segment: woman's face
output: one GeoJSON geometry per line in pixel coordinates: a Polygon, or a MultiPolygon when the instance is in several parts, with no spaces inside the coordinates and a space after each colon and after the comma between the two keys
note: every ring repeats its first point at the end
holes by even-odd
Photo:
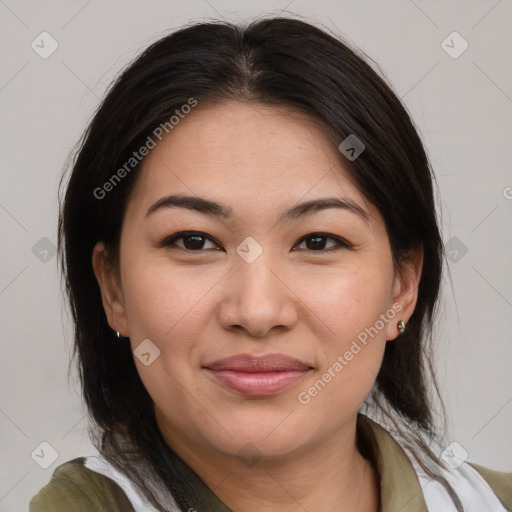
{"type": "Polygon", "coordinates": [[[110,326],[130,338],[137,370],[154,402],[158,424],[177,453],[191,447],[207,455],[250,457],[269,457],[296,454],[355,426],[356,413],[372,387],[380,367],[386,342],[398,336],[397,321],[409,319],[415,304],[421,261],[406,268],[401,279],[394,272],[388,236],[381,214],[359,192],[342,165],[338,150],[317,120],[287,109],[235,102],[197,106],[147,156],[127,206],[120,244],[120,282],[106,278],[103,245],[98,243],[93,257],[110,326]],[[170,196],[190,197],[189,208],[175,205],[170,196]],[[174,233],[194,231],[195,236],[171,239],[174,233]],[[321,200],[329,200],[328,208],[310,202],[321,200]]]}

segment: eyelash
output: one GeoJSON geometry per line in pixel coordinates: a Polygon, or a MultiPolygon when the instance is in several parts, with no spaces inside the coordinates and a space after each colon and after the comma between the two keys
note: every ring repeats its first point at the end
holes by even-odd
{"type": "MultiPolygon", "coordinates": [[[[164,239],[156,245],[160,248],[173,246],[189,253],[196,253],[205,252],[204,249],[193,250],[178,246],[173,244],[178,240],[182,239],[188,236],[195,236],[206,239],[218,245],[220,245],[213,239],[204,233],[195,231],[182,231],[169,236],[164,239]]],[[[352,244],[341,238],[330,234],[319,232],[313,232],[302,237],[295,245],[299,245],[309,238],[329,238],[337,244],[333,247],[328,249],[310,250],[307,252],[320,253],[327,253],[335,251],[341,248],[352,249],[356,247],[356,245],[352,244]]]]}

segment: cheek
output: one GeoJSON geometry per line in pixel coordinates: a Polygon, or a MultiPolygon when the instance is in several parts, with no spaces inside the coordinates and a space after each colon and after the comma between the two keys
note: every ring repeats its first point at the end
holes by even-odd
{"type": "Polygon", "coordinates": [[[329,272],[317,271],[316,275],[301,276],[297,278],[294,290],[312,313],[318,326],[325,323],[325,341],[329,342],[329,346],[339,343],[343,345],[347,340],[355,338],[358,334],[374,324],[389,306],[389,302],[391,298],[391,281],[390,274],[382,263],[367,261],[365,265],[355,264],[329,269],[329,272]]]}
{"type": "Polygon", "coordinates": [[[216,286],[220,285],[223,272],[217,269],[208,271],[182,267],[165,262],[150,260],[142,257],[138,259],[134,254],[126,261],[126,267],[129,271],[123,279],[126,314],[130,335],[130,342],[135,356],[134,360],[143,383],[155,402],[167,401],[169,396],[173,396],[173,403],[184,411],[195,405],[187,400],[187,394],[183,395],[183,385],[194,396],[201,396],[200,391],[197,387],[197,371],[203,355],[201,349],[201,340],[207,341],[208,326],[214,313],[212,308],[211,297],[215,294],[216,286]],[[149,345],[158,356],[148,367],[137,359],[137,347],[148,338],[153,345],[149,345]]]}
{"type": "MultiPolygon", "coordinates": [[[[380,368],[386,343],[386,327],[389,322],[396,322],[394,310],[390,308],[390,286],[387,274],[381,271],[372,272],[354,267],[320,282],[311,281],[307,290],[303,290],[307,299],[307,306],[314,314],[312,318],[316,318],[320,366],[314,380],[308,383],[309,387],[300,390],[304,393],[299,401],[304,404],[309,403],[314,411],[318,406],[318,414],[325,414],[325,406],[351,410],[357,410],[370,391],[380,368]]],[[[374,269],[383,268],[375,265],[374,269]]]]}
{"type": "Polygon", "coordinates": [[[130,328],[130,332],[138,336],[153,338],[162,343],[168,339],[172,339],[174,333],[189,329],[194,329],[200,318],[201,304],[207,296],[208,292],[219,279],[220,273],[199,271],[171,264],[165,261],[156,261],[134,255],[126,260],[127,275],[122,276],[125,306],[127,319],[130,328]]]}
{"type": "Polygon", "coordinates": [[[155,403],[165,409],[172,396],[172,408],[166,412],[178,424],[180,417],[175,417],[176,411],[190,415],[197,415],[200,411],[196,409],[197,401],[190,400],[190,396],[201,396],[193,376],[199,359],[197,341],[204,337],[205,325],[201,323],[207,318],[207,313],[204,309],[207,303],[207,293],[217,280],[196,272],[194,278],[185,270],[145,259],[137,260],[133,254],[126,262],[126,268],[130,269],[123,278],[123,286],[126,314],[130,335],[130,340],[138,373],[145,387],[155,403]],[[139,347],[142,341],[148,339],[154,344],[149,346],[151,362],[147,365],[137,357],[139,347]]]}

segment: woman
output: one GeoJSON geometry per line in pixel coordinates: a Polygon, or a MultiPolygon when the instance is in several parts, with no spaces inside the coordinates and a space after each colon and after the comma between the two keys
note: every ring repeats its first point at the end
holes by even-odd
{"type": "Polygon", "coordinates": [[[31,501],[30,512],[69,510],[296,511],[511,511],[512,476],[465,463],[460,446],[438,446],[427,379],[431,371],[429,344],[441,279],[443,252],[435,211],[432,173],[421,141],[402,103],[373,69],[345,43],[302,21],[275,17],[240,27],[225,23],[195,24],[165,37],[144,51],[118,78],[95,115],[75,159],[62,204],[60,222],[60,252],[75,328],[75,346],[85,401],[93,419],[92,438],[99,452],[97,457],[82,457],[58,466],[49,483],[31,501]]]}

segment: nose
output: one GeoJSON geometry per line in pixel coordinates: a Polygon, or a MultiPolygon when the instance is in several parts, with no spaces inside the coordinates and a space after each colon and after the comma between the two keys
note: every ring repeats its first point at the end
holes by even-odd
{"type": "Polygon", "coordinates": [[[293,285],[274,260],[266,256],[265,250],[254,262],[248,263],[241,258],[235,263],[235,267],[226,277],[224,281],[224,288],[223,299],[219,309],[219,318],[223,328],[234,331],[244,330],[253,338],[262,338],[268,336],[272,329],[279,330],[292,329],[298,319],[298,300],[293,291],[293,285]]]}

